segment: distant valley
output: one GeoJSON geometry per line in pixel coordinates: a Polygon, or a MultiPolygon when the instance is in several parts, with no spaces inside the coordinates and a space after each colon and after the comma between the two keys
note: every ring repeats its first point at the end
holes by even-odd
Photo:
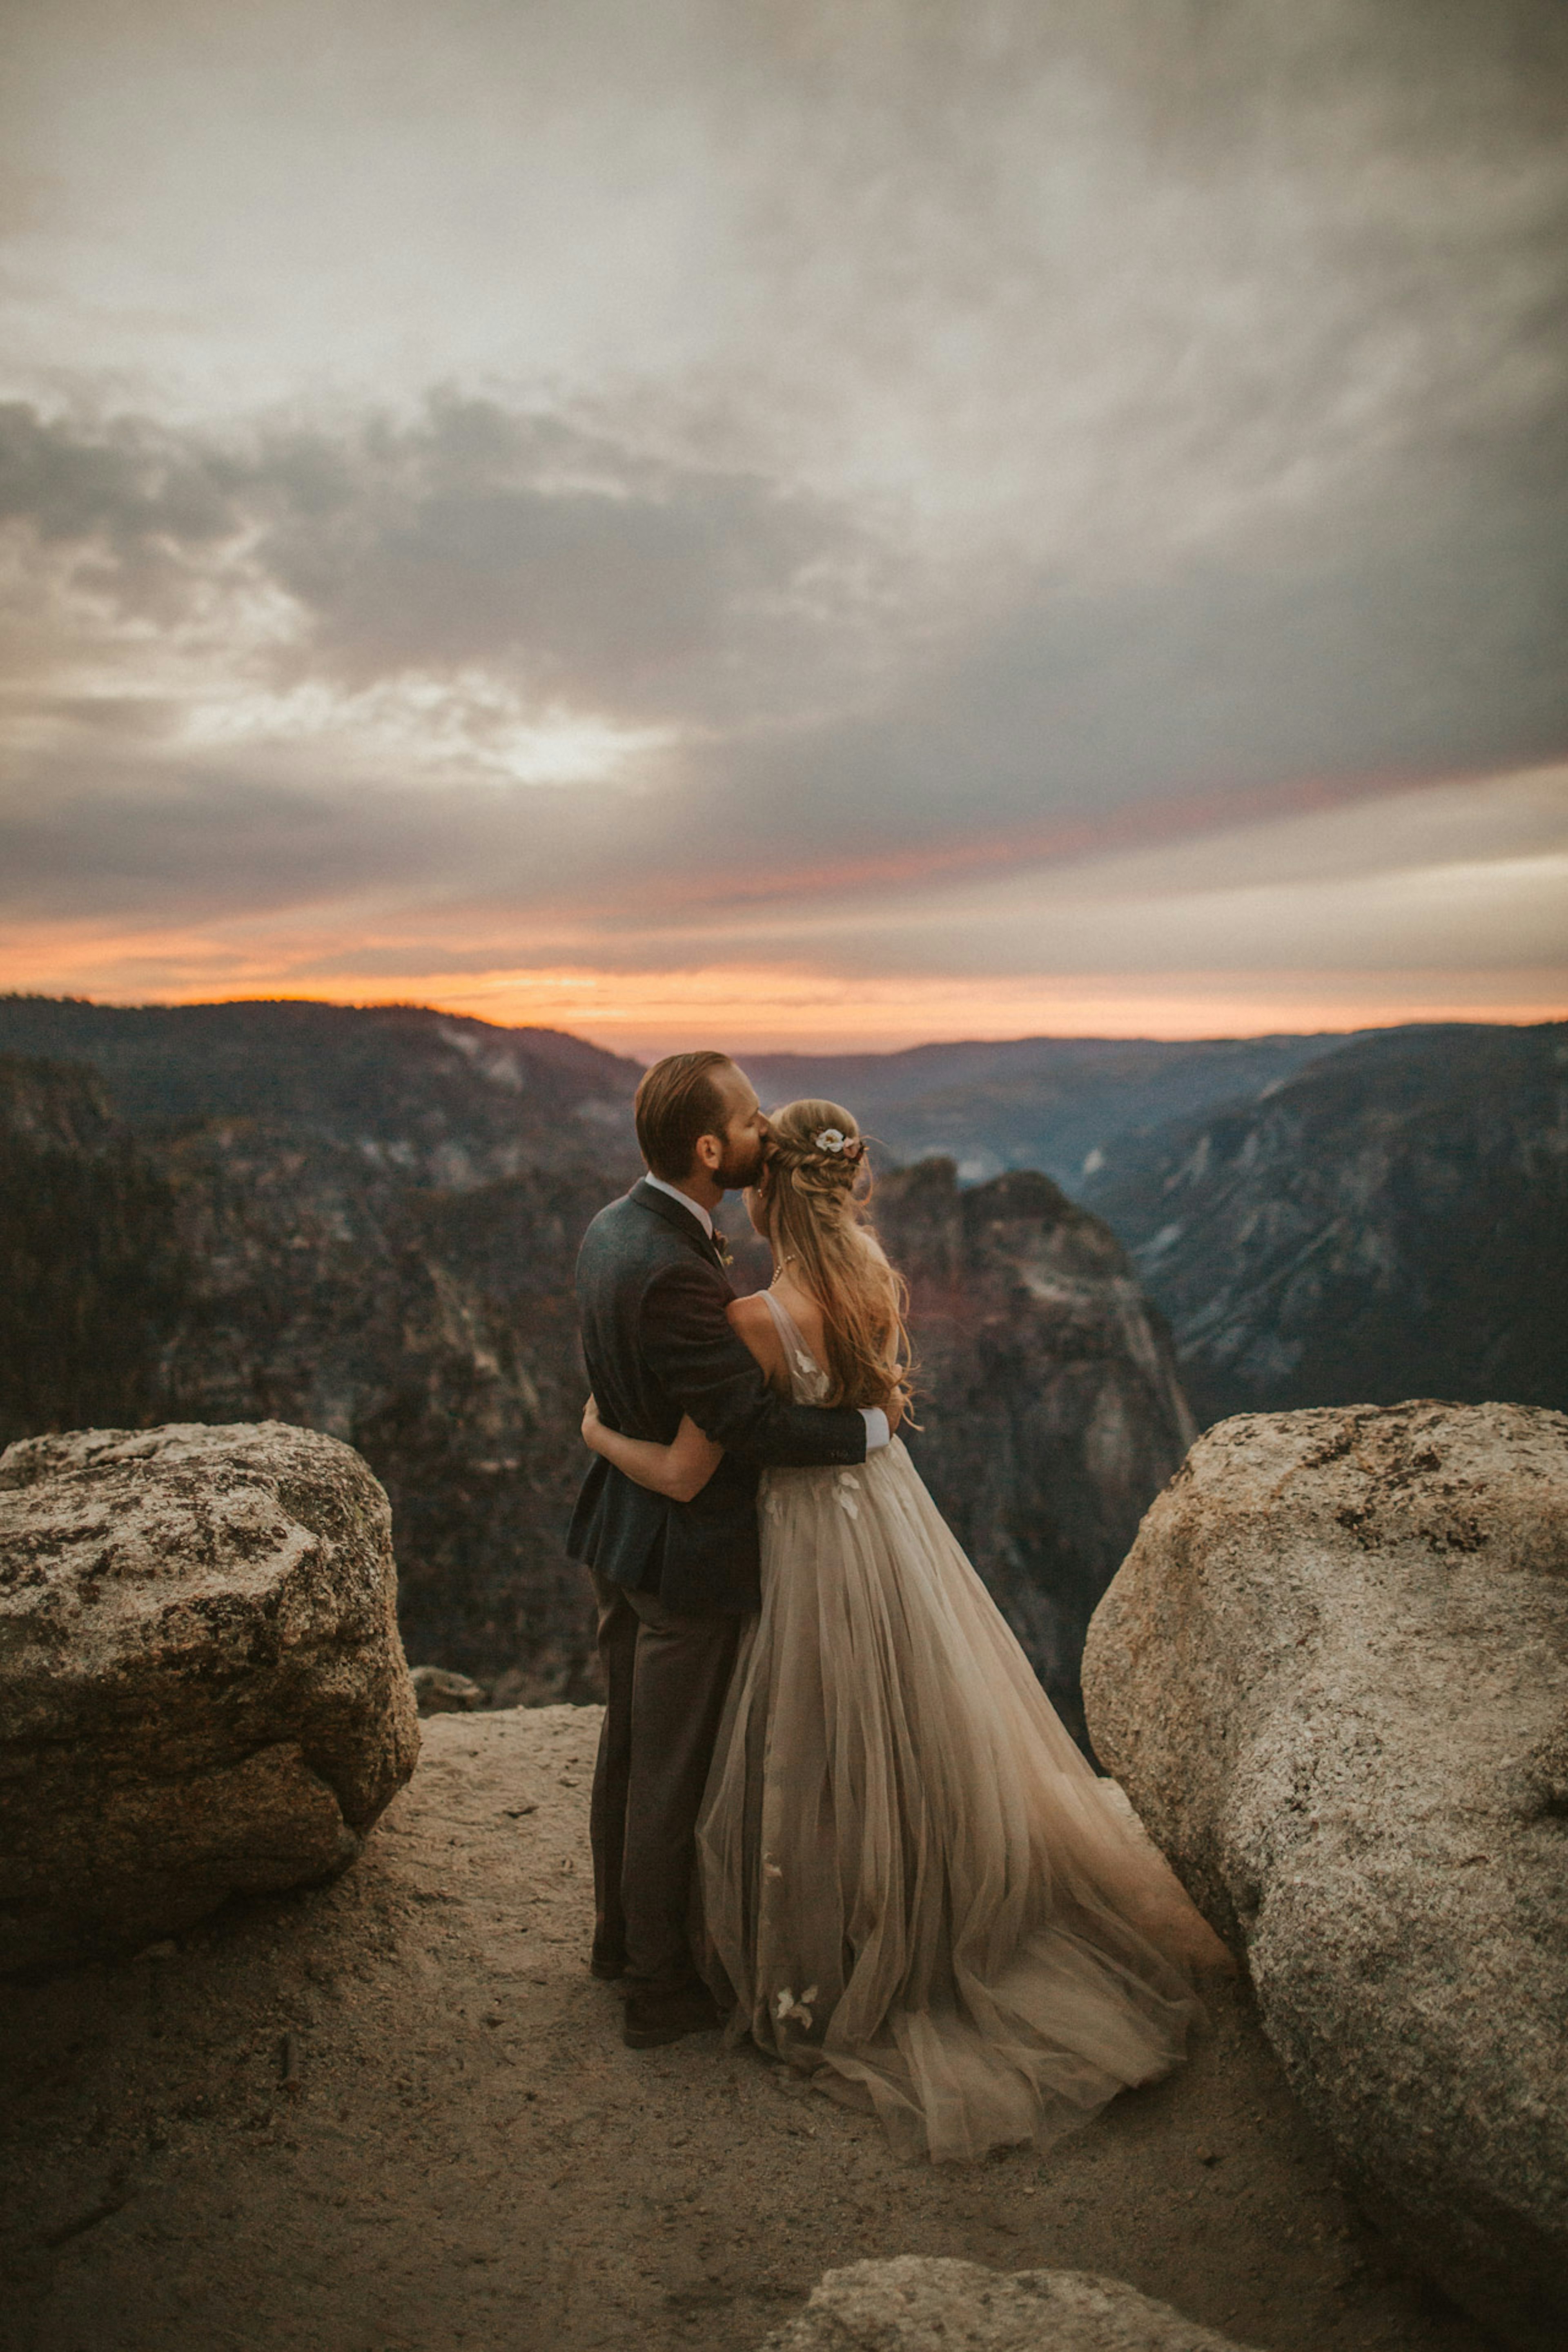
{"type": "Polygon", "coordinates": [[[788,1055],[745,1056],[745,1066],[767,1103],[818,1095],[843,1103],[896,1159],[908,1164],[938,1154],[952,1158],[962,1182],[978,1182],[1014,1168],[1037,1169],[1076,1194],[1118,1140],[1258,1093],[1350,1041],[1340,1035],[1184,1041],[1048,1038],[924,1045],[892,1054],[825,1056],[788,1055]]]}
{"type": "MultiPolygon", "coordinates": [[[[279,1119],[436,1183],[458,1186],[515,1172],[521,1166],[606,1154],[635,1165],[630,1109],[641,1066],[560,1032],[504,1027],[418,1007],[350,1008],[288,1002],[136,1008],[17,996],[0,998],[0,1052],[88,1063],[100,1073],[126,1124],[143,1132],[215,1116],[279,1119]]],[[[964,1185],[1024,1167],[1047,1174],[1075,1196],[1119,1141],[1258,1094],[1352,1040],[1331,1034],[1192,1042],[1049,1038],[946,1044],[852,1056],[742,1055],[766,1105],[814,1093],[845,1103],[883,1148],[883,1164],[950,1156],[964,1185]]]]}
{"type": "Polygon", "coordinates": [[[748,1066],[768,1095],[818,1091],[852,1107],[867,1127],[906,1156],[942,1150],[971,1179],[1017,1163],[1041,1168],[1112,1226],[1173,1331],[1182,1382],[1201,1425],[1235,1412],[1422,1396],[1568,1406],[1568,1023],[1535,1025],[1430,1024],[1347,1036],[1168,1043],[1059,1040],[931,1046],[887,1056],[754,1058],[748,1066]]]}

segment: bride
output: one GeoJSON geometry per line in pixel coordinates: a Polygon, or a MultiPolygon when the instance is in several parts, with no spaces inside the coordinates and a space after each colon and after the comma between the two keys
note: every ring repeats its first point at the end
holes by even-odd
{"type": "MultiPolygon", "coordinates": [[[[896,2150],[933,2158],[974,2158],[1001,2144],[1047,2143],[1127,2086],[1156,2079],[1178,2063],[1198,2011],[1192,1971],[1231,1964],[1113,1784],[1097,1777],[1058,1720],[1017,1643],[896,1440],[855,1468],[768,1469],[762,1480],[762,1611],[742,1643],[698,1827],[710,1969],[716,1993],[761,2047],[850,2103],[873,2107],[896,2150]]],[[[802,1403],[901,1404],[909,1398],[903,1288],[869,1224],[865,1145],[849,1113],[810,1099],[771,1115],[771,1159],[746,1207],[773,1256],[772,1288],[731,1302],[729,1318],[775,1385],[802,1403]]],[[[688,1417],[668,1446],[626,1438],[605,1428],[589,1402],[586,1440],[633,1480],[685,1501],[711,1476],[721,1453],[688,1417]]]]}

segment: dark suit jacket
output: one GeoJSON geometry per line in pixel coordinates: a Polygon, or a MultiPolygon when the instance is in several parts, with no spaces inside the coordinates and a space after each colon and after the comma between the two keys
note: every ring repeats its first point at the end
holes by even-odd
{"type": "Polygon", "coordinates": [[[591,1386],[607,1427],[636,1438],[670,1443],[685,1412],[724,1449],[724,1457],[701,1494],[683,1505],[642,1488],[596,1455],[584,1482],[568,1535],[568,1551],[612,1580],[634,1586],[657,1579],[660,1597],[672,1611],[691,1614],[756,1610],[760,1603],[756,1491],[760,1466],[860,1463],[866,1454],[866,1425],[859,1409],[801,1406],[779,1398],[725,1317],[733,1292],[698,1220],[668,1195],[642,1181],[593,1220],[579,1254],[576,1286],[583,1345],[591,1386]]]}

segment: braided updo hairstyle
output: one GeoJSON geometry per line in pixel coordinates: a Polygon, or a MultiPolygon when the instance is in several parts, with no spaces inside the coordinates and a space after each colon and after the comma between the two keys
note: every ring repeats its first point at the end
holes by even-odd
{"type": "Polygon", "coordinates": [[[826,1099],[802,1099],[769,1114],[771,1145],[763,1200],[770,1242],[780,1268],[786,1266],[821,1308],[831,1391],[827,1402],[855,1406],[887,1406],[895,1397],[907,1407],[910,1352],[905,1324],[907,1287],[884,1254],[868,1213],[872,1180],[865,1144],[851,1113],[826,1099]]]}

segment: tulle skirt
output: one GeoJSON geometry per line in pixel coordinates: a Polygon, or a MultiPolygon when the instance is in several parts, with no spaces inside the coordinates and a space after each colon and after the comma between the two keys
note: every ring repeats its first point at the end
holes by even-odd
{"type": "Polygon", "coordinates": [[[900,2155],[963,2159],[1006,2144],[1047,2145],[1127,2086],[1160,2077],[1179,2061],[1200,2010],[1192,1972],[1230,1962],[1113,1784],[1097,1777],[1055,1714],[1015,1638],[942,1518],[900,1441],[853,1470],[768,1471],[762,1485],[763,1608],[742,1647],[726,1705],[698,1834],[713,1989],[761,2046],[851,2103],[871,2106],[900,2155]]]}

